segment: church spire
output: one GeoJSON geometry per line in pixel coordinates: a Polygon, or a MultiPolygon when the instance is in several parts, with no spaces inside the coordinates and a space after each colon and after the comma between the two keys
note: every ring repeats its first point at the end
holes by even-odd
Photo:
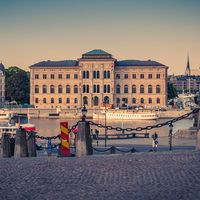
{"type": "Polygon", "coordinates": [[[185,75],[190,76],[190,72],[191,72],[190,68],[189,59],[189,55],[188,53],[187,60],[187,64],[186,68],[185,75]]]}

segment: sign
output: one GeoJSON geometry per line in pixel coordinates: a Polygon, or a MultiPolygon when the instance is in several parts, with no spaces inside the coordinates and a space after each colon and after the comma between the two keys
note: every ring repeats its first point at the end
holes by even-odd
{"type": "Polygon", "coordinates": [[[68,122],[60,122],[61,136],[61,156],[70,156],[70,148],[69,137],[68,126],[68,122]]]}

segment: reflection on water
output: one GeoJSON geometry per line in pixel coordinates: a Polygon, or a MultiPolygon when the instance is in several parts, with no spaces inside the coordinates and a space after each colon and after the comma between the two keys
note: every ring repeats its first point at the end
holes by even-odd
{"type": "MultiPolygon", "coordinates": [[[[60,132],[60,122],[67,121],[70,127],[74,125],[79,120],[73,119],[66,119],[68,120],[62,119],[31,119],[31,123],[35,124],[36,125],[36,129],[39,134],[39,135],[46,136],[51,136],[58,135],[60,132]]],[[[110,121],[112,120],[107,120],[106,123],[107,125],[115,127],[132,128],[149,126],[164,122],[169,120],[170,119],[163,120],[165,119],[159,119],[161,120],[153,121],[155,120],[147,121],[124,121],[116,120],[110,121]]],[[[193,120],[191,119],[185,119],[174,123],[173,133],[174,132],[175,132],[179,129],[187,129],[193,125],[193,120]]],[[[160,128],[147,131],[151,134],[152,134],[156,131],[160,136],[164,136],[168,135],[168,127],[165,126],[160,128]]],[[[105,120],[103,119],[99,120],[93,120],[97,123],[103,124],[104,126],[105,120]]],[[[103,129],[99,129],[100,133],[104,133],[105,129],[101,128],[103,129]]],[[[93,129],[98,129],[98,127],[94,127],[94,126],[90,128],[93,129]]],[[[144,132],[146,131],[141,131],[144,132]]]]}

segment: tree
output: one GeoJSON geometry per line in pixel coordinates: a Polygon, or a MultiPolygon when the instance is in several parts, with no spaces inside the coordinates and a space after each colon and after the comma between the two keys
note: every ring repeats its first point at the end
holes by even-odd
{"type": "Polygon", "coordinates": [[[15,66],[14,66],[7,69],[5,69],[6,81],[6,100],[9,101],[15,101],[20,104],[29,103],[30,91],[30,87],[29,72],[27,72],[15,66]]]}
{"type": "Polygon", "coordinates": [[[178,96],[177,93],[176,89],[173,85],[172,83],[168,83],[168,99],[173,99],[178,96]]]}

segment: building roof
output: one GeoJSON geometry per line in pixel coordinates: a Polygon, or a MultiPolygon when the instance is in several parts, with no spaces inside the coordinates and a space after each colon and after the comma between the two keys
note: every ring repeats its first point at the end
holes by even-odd
{"type": "Polygon", "coordinates": [[[92,50],[86,53],[82,54],[82,58],[85,59],[105,59],[112,58],[112,55],[103,50],[99,49],[95,49],[93,50],[92,50]]]}
{"type": "Polygon", "coordinates": [[[49,61],[44,61],[31,65],[31,67],[46,67],[44,66],[49,67],[55,67],[70,66],[78,66],[78,61],[76,60],[69,60],[57,61],[53,61],[47,60],[49,61]]]}
{"type": "Polygon", "coordinates": [[[0,65],[0,70],[4,73],[5,72],[5,68],[3,64],[1,62],[0,65]]]}
{"type": "Polygon", "coordinates": [[[121,60],[123,61],[118,61],[116,62],[116,66],[166,66],[158,62],[151,60],[144,61],[138,60],[121,60]]]}

